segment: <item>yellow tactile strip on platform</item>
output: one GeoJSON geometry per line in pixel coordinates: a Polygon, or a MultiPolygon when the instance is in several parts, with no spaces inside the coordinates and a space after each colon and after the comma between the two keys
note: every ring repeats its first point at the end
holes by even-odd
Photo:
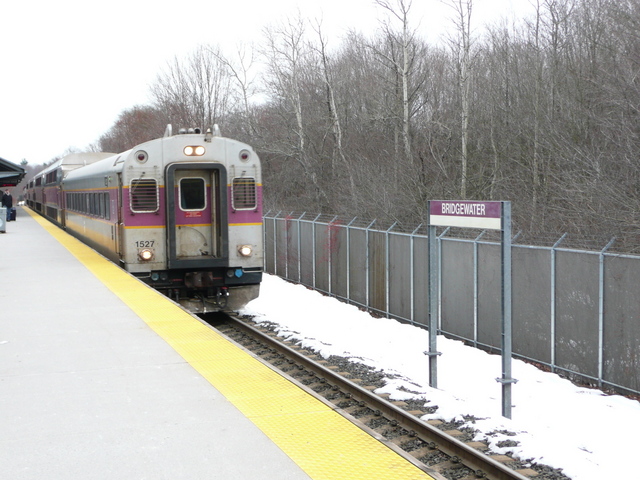
{"type": "Polygon", "coordinates": [[[314,480],[366,479],[387,480],[431,479],[431,477],[364,432],[344,418],[206,326],[162,295],[150,288],[54,225],[29,211],[35,219],[184,358],[190,364],[275,443],[314,480]]]}

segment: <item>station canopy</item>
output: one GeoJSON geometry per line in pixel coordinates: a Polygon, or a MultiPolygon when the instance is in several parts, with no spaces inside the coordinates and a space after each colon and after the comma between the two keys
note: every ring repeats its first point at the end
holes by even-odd
{"type": "Polygon", "coordinates": [[[1,158],[0,159],[0,187],[9,187],[16,186],[22,179],[26,174],[25,170],[21,167],[1,158]]]}

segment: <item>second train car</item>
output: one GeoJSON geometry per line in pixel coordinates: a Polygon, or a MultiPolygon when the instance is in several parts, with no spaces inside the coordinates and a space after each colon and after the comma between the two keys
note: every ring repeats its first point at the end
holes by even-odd
{"type": "Polygon", "coordinates": [[[203,132],[193,128],[173,136],[171,126],[167,126],[164,137],[141,144],[123,153],[82,153],[66,156],[36,175],[28,184],[26,195],[28,205],[140,279],[196,314],[224,310],[236,311],[258,295],[263,270],[262,191],[260,159],[249,145],[219,135],[217,126],[203,132]]]}

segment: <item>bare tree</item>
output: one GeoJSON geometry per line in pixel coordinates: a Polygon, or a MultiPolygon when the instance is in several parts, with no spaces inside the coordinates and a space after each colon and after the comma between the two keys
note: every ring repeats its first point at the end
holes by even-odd
{"type": "Polygon", "coordinates": [[[295,18],[289,18],[286,23],[266,29],[263,54],[266,64],[266,85],[269,89],[273,100],[271,105],[277,107],[285,125],[291,125],[291,133],[296,142],[269,142],[268,148],[276,154],[295,160],[302,168],[305,176],[314,188],[314,195],[318,203],[325,205],[329,204],[327,195],[321,184],[317,170],[318,164],[313,160],[308,143],[309,134],[308,127],[311,120],[305,117],[305,107],[302,94],[309,91],[303,87],[308,84],[312,86],[316,68],[311,49],[306,39],[306,25],[299,15],[295,18]]]}
{"type": "Polygon", "coordinates": [[[227,63],[221,60],[222,56],[216,46],[200,46],[183,61],[176,57],[172,62],[167,65],[167,69],[159,74],[151,88],[151,93],[156,107],[167,114],[173,124],[186,127],[207,127],[220,122],[224,115],[230,112],[230,101],[232,97],[231,76],[227,63]]]}
{"type": "Polygon", "coordinates": [[[347,174],[349,182],[349,196],[352,200],[353,206],[355,209],[358,200],[352,162],[348,161],[345,154],[343,146],[343,130],[337,109],[336,98],[331,71],[331,63],[327,49],[327,41],[322,32],[321,26],[319,23],[316,28],[319,44],[318,52],[320,56],[327,97],[327,105],[330,122],[334,138],[335,150],[333,157],[337,157],[341,161],[341,166],[347,174]]]}
{"type": "Polygon", "coordinates": [[[96,149],[98,151],[118,153],[123,152],[137,145],[153,139],[162,136],[167,123],[167,118],[162,112],[155,108],[150,106],[135,106],[120,113],[119,117],[111,128],[98,139],[96,149]]]}
{"type": "Polygon", "coordinates": [[[463,199],[467,198],[468,170],[468,141],[470,106],[470,96],[471,74],[470,70],[471,58],[471,20],[473,5],[473,0],[446,0],[446,3],[454,9],[454,24],[457,30],[457,38],[454,44],[454,49],[457,59],[457,65],[459,72],[459,86],[461,107],[460,108],[460,124],[461,146],[460,152],[461,168],[461,176],[460,195],[463,199]]]}
{"type": "MultiPolygon", "coordinates": [[[[375,0],[376,4],[386,10],[401,23],[400,47],[401,51],[401,56],[397,59],[389,55],[386,56],[394,65],[399,73],[400,78],[402,113],[402,139],[404,154],[407,159],[411,159],[411,124],[410,126],[411,113],[409,91],[412,59],[411,50],[411,45],[414,41],[415,31],[410,30],[409,25],[409,15],[412,4],[412,0],[395,0],[395,5],[391,4],[391,0],[375,0]]],[[[386,33],[391,34],[390,29],[386,33]]]]}
{"type": "Polygon", "coordinates": [[[257,93],[257,89],[255,75],[256,53],[253,46],[239,45],[237,49],[234,59],[224,56],[220,50],[216,48],[209,47],[209,51],[223,64],[225,65],[239,90],[238,93],[242,107],[242,113],[244,129],[248,133],[255,132],[255,127],[252,120],[252,102],[257,93]]]}

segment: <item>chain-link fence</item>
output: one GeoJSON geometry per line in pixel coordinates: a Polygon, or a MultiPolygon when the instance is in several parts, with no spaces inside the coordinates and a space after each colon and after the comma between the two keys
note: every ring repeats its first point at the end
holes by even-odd
{"type": "MultiPolygon", "coordinates": [[[[514,355],[569,377],[624,393],[640,394],[640,257],[607,253],[608,245],[598,252],[562,248],[562,237],[551,248],[512,244],[512,314],[514,355]]],[[[425,226],[408,228],[400,225],[380,226],[374,222],[323,215],[269,213],[264,218],[266,272],[303,284],[379,315],[425,327],[428,323],[428,239],[425,226]]],[[[500,244],[483,231],[473,238],[453,238],[447,229],[438,236],[439,332],[496,353],[500,352],[500,295],[501,283],[500,244]]]]}

